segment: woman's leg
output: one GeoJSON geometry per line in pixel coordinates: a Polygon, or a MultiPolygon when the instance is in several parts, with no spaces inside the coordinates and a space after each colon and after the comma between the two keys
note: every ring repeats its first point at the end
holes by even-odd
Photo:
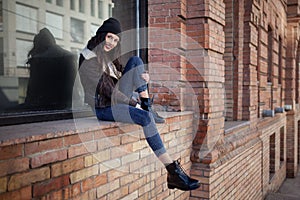
{"type": "Polygon", "coordinates": [[[157,129],[153,116],[149,112],[130,106],[123,104],[118,104],[114,106],[98,109],[96,109],[96,115],[99,120],[114,121],[128,123],[137,124],[143,127],[143,130],[146,140],[150,147],[161,162],[165,165],[167,165],[173,162],[166,150],[157,129]]]}
{"type": "Polygon", "coordinates": [[[157,130],[156,125],[154,121],[153,115],[146,111],[130,106],[123,104],[119,104],[114,106],[101,109],[96,109],[96,112],[98,119],[103,120],[116,121],[128,123],[134,123],[142,126],[145,136],[146,140],[150,147],[158,158],[165,166],[168,172],[167,183],[168,181],[168,188],[172,189],[177,188],[183,190],[192,190],[197,189],[200,185],[199,181],[191,178],[186,174],[180,165],[179,161],[173,161],[169,155],[166,150],[159,134],[157,130]]]}
{"type": "Polygon", "coordinates": [[[135,56],[134,56],[130,58],[125,66],[122,77],[119,82],[119,87],[120,91],[126,95],[127,97],[131,97],[134,91],[139,93],[140,94],[142,93],[143,95],[148,94],[147,88],[147,83],[141,76],[141,74],[145,73],[144,63],[143,62],[139,57],[135,56]]]}
{"type": "Polygon", "coordinates": [[[122,77],[119,82],[119,87],[120,91],[130,98],[133,94],[134,91],[138,93],[140,97],[142,110],[143,109],[150,112],[151,112],[153,116],[156,123],[164,123],[165,121],[162,117],[158,115],[158,113],[153,110],[152,107],[152,102],[150,98],[149,99],[148,87],[147,82],[140,76],[145,72],[144,65],[143,61],[138,57],[136,56],[132,56],[128,61],[124,69],[122,77]]]}

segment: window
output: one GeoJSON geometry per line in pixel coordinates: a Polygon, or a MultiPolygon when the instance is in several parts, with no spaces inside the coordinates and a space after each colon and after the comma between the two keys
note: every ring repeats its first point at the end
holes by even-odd
{"type": "Polygon", "coordinates": [[[91,16],[95,16],[95,0],[91,0],[91,5],[90,6],[91,10],[90,13],[91,11],[91,16]]]}
{"type": "Polygon", "coordinates": [[[108,14],[110,18],[112,15],[112,4],[109,4],[108,10],[108,14]]]}
{"type": "Polygon", "coordinates": [[[98,18],[102,19],[103,17],[103,8],[104,6],[103,1],[98,1],[98,18]]]}
{"type": "Polygon", "coordinates": [[[281,127],[280,130],[280,165],[282,165],[285,159],[285,134],[284,127],[281,127]]]}
{"type": "Polygon", "coordinates": [[[278,84],[282,84],[282,58],[283,60],[282,55],[282,41],[281,37],[279,37],[278,46],[278,84]]]}
{"type": "Polygon", "coordinates": [[[27,56],[28,55],[24,54],[24,50],[25,52],[29,52],[29,51],[32,47],[32,42],[30,41],[23,40],[17,39],[16,42],[16,56],[17,66],[22,67],[24,67],[26,64],[27,60],[27,56]]]}
{"type": "MultiPolygon", "coordinates": [[[[2,9],[0,9],[0,23],[1,27],[0,25],[0,31],[2,31],[3,15],[3,13],[2,9]]],[[[3,8],[2,7],[2,1],[0,1],[0,8],[3,8]]]]}
{"type": "Polygon", "coordinates": [[[56,5],[59,6],[63,7],[63,0],[56,0],[56,5]]]}
{"type": "Polygon", "coordinates": [[[295,103],[298,104],[300,103],[300,93],[299,89],[300,91],[299,85],[300,87],[299,81],[300,83],[300,44],[298,43],[297,51],[296,53],[295,74],[295,89],[296,87],[295,94],[295,103]]]}
{"type": "Polygon", "coordinates": [[[51,31],[55,38],[63,39],[63,17],[57,14],[46,12],[46,24],[47,28],[51,31]]]}
{"type": "Polygon", "coordinates": [[[268,30],[268,64],[267,77],[267,81],[271,83],[272,81],[273,73],[272,75],[273,71],[273,32],[271,27],[269,25],[268,30]]]}
{"type": "Polygon", "coordinates": [[[97,30],[98,30],[99,26],[100,25],[92,24],[91,25],[91,36],[94,36],[95,35],[97,30]]]}
{"type": "MultiPolygon", "coordinates": [[[[83,96],[80,84],[75,81],[76,70],[78,69],[78,55],[85,46],[90,37],[94,36],[102,21],[111,16],[118,18],[124,24],[129,28],[135,28],[135,13],[128,8],[135,8],[135,1],[126,0],[118,1],[115,5],[112,0],[101,1],[97,0],[88,1],[70,0],[70,6],[63,7],[64,0],[43,0],[36,4],[36,0],[27,0],[20,3],[13,1],[8,1],[4,4],[0,2],[3,8],[0,15],[1,22],[0,51],[0,126],[32,122],[65,119],[74,117],[74,112],[79,112],[80,116],[90,112],[82,102],[83,96]],[[91,14],[87,13],[88,5],[87,3],[91,3],[91,14]],[[84,15],[80,9],[85,11],[88,16],[78,17],[84,15]],[[98,7],[101,14],[101,21],[98,17],[98,7]],[[55,5],[60,6],[59,10],[55,5]],[[54,4],[49,7],[49,3],[54,4]],[[95,16],[90,16],[93,12],[95,16]],[[99,1],[101,5],[97,5],[99,1]]],[[[131,41],[134,46],[136,41],[131,41]]]]}
{"type": "Polygon", "coordinates": [[[276,146],[275,133],[274,133],[270,136],[269,143],[269,180],[271,181],[275,173],[275,166],[276,156],[275,158],[276,152],[276,146]]]}
{"type": "Polygon", "coordinates": [[[85,0],[79,0],[79,12],[84,13],[85,11],[85,6],[84,8],[85,3],[84,5],[85,0]]]}
{"type": "Polygon", "coordinates": [[[71,10],[75,10],[75,0],[70,0],[70,8],[71,10]]]}
{"type": "Polygon", "coordinates": [[[31,7],[18,4],[16,6],[16,30],[19,31],[31,33],[36,33],[37,31],[37,9],[31,7]]]}
{"type": "Polygon", "coordinates": [[[71,18],[71,28],[70,26],[72,42],[76,42],[83,43],[84,41],[84,21],[79,20],[77,19],[71,18]]]}

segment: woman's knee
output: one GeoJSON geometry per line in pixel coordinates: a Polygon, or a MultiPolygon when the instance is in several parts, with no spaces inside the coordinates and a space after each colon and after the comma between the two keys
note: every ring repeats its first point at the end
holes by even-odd
{"type": "Polygon", "coordinates": [[[137,56],[133,56],[131,57],[130,57],[126,65],[125,70],[128,71],[134,68],[137,68],[138,67],[143,69],[144,71],[144,67],[143,64],[144,64],[141,58],[137,56]]]}
{"type": "Polygon", "coordinates": [[[144,64],[141,58],[137,56],[134,56],[130,57],[128,62],[136,63],[135,64],[136,66],[143,65],[144,64]]]}
{"type": "Polygon", "coordinates": [[[149,125],[151,122],[151,117],[149,116],[149,112],[141,109],[129,106],[129,111],[131,118],[134,123],[144,127],[145,126],[149,125]]]}
{"type": "Polygon", "coordinates": [[[146,117],[143,117],[142,121],[143,119],[143,126],[147,126],[151,123],[151,119],[148,113],[146,113],[148,114],[144,116],[146,117]]]}

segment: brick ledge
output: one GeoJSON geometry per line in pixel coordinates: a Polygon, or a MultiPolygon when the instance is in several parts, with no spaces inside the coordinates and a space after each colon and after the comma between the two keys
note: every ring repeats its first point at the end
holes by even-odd
{"type": "MultiPolygon", "coordinates": [[[[0,127],[0,147],[14,144],[18,144],[26,142],[31,142],[39,140],[42,140],[76,134],[88,131],[93,131],[115,127],[120,126],[137,126],[139,129],[138,125],[128,124],[118,122],[100,121],[97,120],[96,117],[87,117],[85,118],[81,118],[73,119],[42,122],[33,123],[25,124],[10,126],[6,126],[0,127]]],[[[168,124],[168,119],[185,115],[189,115],[193,113],[192,111],[186,111],[182,112],[158,112],[160,116],[164,117],[167,121],[168,124]]]]}

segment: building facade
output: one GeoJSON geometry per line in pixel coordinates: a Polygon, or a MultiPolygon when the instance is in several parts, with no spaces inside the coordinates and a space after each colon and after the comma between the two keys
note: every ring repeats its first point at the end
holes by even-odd
{"type": "MultiPolygon", "coordinates": [[[[32,2],[39,3],[43,1],[2,1],[2,45],[5,50],[0,73],[4,77],[16,76],[25,77],[26,73],[22,67],[17,67],[22,60],[13,58],[19,48],[24,49],[27,43],[19,40],[32,41],[34,35],[39,29],[32,31],[31,24],[19,23],[17,16],[5,18],[14,9],[43,21],[51,28],[55,24],[67,25],[69,32],[52,29],[58,44],[73,52],[85,46],[77,41],[88,40],[90,33],[86,34],[86,30],[93,32],[103,19],[112,15],[120,20],[128,33],[127,36],[134,41],[125,53],[141,53],[151,76],[150,91],[154,96],[155,107],[167,118],[166,124],[158,127],[168,150],[173,157],[181,157],[183,165],[191,175],[202,182],[200,189],[189,192],[168,189],[166,185],[166,172],[154,160],[141,135],[136,126],[105,123],[99,126],[88,118],[79,118],[77,126],[67,129],[72,123],[66,120],[57,120],[58,127],[49,132],[38,129],[38,125],[25,124],[0,128],[3,134],[10,133],[11,137],[1,135],[1,149],[4,153],[0,157],[0,199],[22,199],[21,193],[25,192],[28,199],[74,199],[78,198],[99,199],[264,199],[268,193],[276,191],[287,177],[295,177],[298,171],[300,160],[300,86],[299,64],[300,52],[300,1],[294,0],[178,0],[118,1],[106,2],[106,13],[98,19],[97,9],[93,11],[92,7],[99,8],[99,1],[46,1],[41,4],[42,12],[35,11],[32,2]],[[70,13],[67,18],[60,18],[66,11],[59,9],[61,3],[66,3],[70,13]],[[35,136],[16,134],[21,128],[32,131],[35,136]],[[87,21],[81,29],[79,21],[83,19],[87,21]],[[59,41],[60,37],[69,38],[67,42],[59,41]],[[72,35],[72,28],[76,29],[78,35],[72,35]],[[47,16],[54,20],[47,24],[47,16]],[[95,12],[95,17],[85,16],[95,12]],[[23,175],[27,180],[18,181],[23,175]],[[18,26],[27,31],[18,31],[18,26]],[[9,168],[13,164],[18,167],[9,168]]],[[[44,122],[43,127],[56,126],[49,122],[44,122]]],[[[15,99],[22,99],[19,91],[15,99]]]]}
{"type": "MultiPolygon", "coordinates": [[[[159,52],[155,49],[150,55],[149,62],[168,62],[172,68],[180,69],[182,82],[187,81],[191,86],[186,91],[186,85],[181,88],[176,85],[162,89],[167,80],[174,81],[179,80],[177,76],[162,77],[157,75],[157,79],[161,83],[153,86],[152,91],[157,92],[161,99],[156,102],[164,102],[167,108],[174,110],[183,110],[195,106],[195,101],[185,100],[196,96],[197,111],[196,130],[191,157],[193,162],[191,173],[202,180],[203,185],[199,191],[191,191],[191,199],[263,199],[267,193],[276,191],[286,177],[294,177],[297,173],[299,166],[299,116],[298,111],[299,97],[299,69],[298,65],[299,17],[299,1],[263,0],[244,1],[186,1],[166,2],[149,1],[149,27],[171,27],[182,34],[192,38],[194,42],[190,42],[179,36],[174,38],[173,45],[168,44],[170,38],[166,43],[166,48],[159,52]],[[175,54],[173,48],[178,48],[181,53],[175,54]],[[193,45],[195,40],[201,45],[193,45]],[[171,13],[165,16],[161,13],[171,13]]],[[[161,46],[161,41],[150,35],[149,46],[157,47],[161,46]]],[[[152,66],[153,74],[164,72],[160,69],[156,69],[152,66]]]]}

